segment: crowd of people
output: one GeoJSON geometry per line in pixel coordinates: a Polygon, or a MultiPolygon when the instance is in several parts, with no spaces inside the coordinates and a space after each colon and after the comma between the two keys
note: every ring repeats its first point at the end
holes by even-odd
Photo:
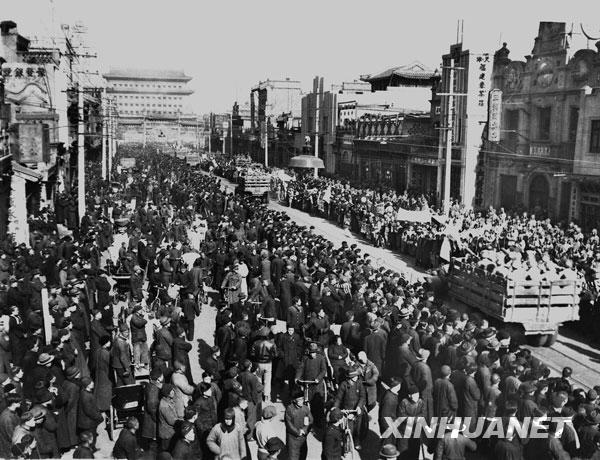
{"type": "Polygon", "coordinates": [[[31,244],[17,244],[9,238],[0,243],[0,303],[5,311],[0,321],[0,444],[1,458],[56,458],[69,451],[76,458],[94,458],[99,430],[108,428],[113,392],[143,380],[143,411],[127,417],[111,451],[115,458],[234,459],[275,459],[284,451],[289,459],[314,458],[341,459],[345,452],[344,426],[351,431],[356,449],[383,458],[418,459],[428,452],[436,459],[461,459],[468,449],[488,458],[529,460],[545,454],[558,458],[593,458],[600,442],[598,388],[586,391],[572,384],[568,367],[560,378],[550,377],[550,370],[504,331],[491,328],[484,318],[452,310],[422,282],[409,282],[403,275],[377,266],[355,244],[336,246],[309,228],[303,227],[257,200],[222,191],[218,177],[186,167],[184,161],[168,155],[139,154],[136,169],[114,173],[115,186],[102,183],[91,168],[87,213],[75,229],[68,223],[68,214],[44,210],[31,224],[31,244]],[[553,423],[541,424],[550,436],[541,440],[524,437],[488,439],[445,436],[439,439],[398,438],[390,434],[375,441],[368,420],[376,418],[380,436],[388,432],[390,418],[401,417],[507,417],[552,416],[558,414],[574,421],[560,430],[553,423]],[[190,356],[197,318],[216,307],[213,346],[200,342],[199,356],[190,356]],[[282,418],[278,409],[281,402],[286,407],[282,418]],[[311,432],[319,439],[309,446],[311,432]]]}

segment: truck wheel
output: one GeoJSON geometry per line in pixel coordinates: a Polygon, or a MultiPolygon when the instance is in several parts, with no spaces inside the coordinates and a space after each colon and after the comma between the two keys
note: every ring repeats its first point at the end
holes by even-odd
{"type": "Polygon", "coordinates": [[[544,346],[549,347],[553,346],[554,345],[556,341],[558,336],[558,332],[557,331],[552,334],[547,334],[546,337],[546,342],[544,346]]]}
{"type": "Polygon", "coordinates": [[[547,335],[545,334],[539,334],[535,335],[529,336],[528,340],[530,344],[531,345],[535,347],[543,347],[545,344],[547,340],[547,335]]]}

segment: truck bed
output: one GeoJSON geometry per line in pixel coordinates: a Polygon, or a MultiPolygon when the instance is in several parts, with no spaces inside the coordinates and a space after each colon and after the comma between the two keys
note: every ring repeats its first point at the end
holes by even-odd
{"type": "Polygon", "coordinates": [[[472,270],[463,265],[461,261],[454,260],[448,279],[450,295],[468,306],[476,309],[502,322],[509,323],[517,323],[522,325],[526,334],[536,334],[555,331],[562,322],[579,320],[578,310],[581,287],[578,281],[572,280],[541,281],[525,280],[508,280],[499,276],[490,276],[480,269],[472,270]]]}

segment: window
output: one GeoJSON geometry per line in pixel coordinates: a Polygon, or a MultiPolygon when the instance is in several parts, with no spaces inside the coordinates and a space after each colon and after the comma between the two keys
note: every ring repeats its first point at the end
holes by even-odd
{"type": "Polygon", "coordinates": [[[590,142],[589,153],[600,153],[600,120],[592,120],[590,130],[590,142]]]}
{"type": "Polygon", "coordinates": [[[541,108],[538,108],[538,140],[550,140],[551,118],[551,107],[545,107],[541,108]]]}
{"type": "Polygon", "coordinates": [[[570,107],[569,118],[569,124],[568,141],[575,141],[577,134],[577,129],[579,114],[579,107],[570,107]]]}

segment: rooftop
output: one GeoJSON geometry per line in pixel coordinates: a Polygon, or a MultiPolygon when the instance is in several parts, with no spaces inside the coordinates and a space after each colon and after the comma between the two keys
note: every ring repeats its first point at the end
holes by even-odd
{"type": "Polygon", "coordinates": [[[437,69],[432,69],[427,67],[419,61],[415,61],[409,64],[391,68],[374,75],[368,75],[360,78],[364,81],[370,82],[376,80],[388,79],[395,75],[402,78],[425,80],[431,79],[439,74],[437,69]]]}
{"type": "Polygon", "coordinates": [[[123,79],[146,80],[158,80],[181,81],[189,81],[193,78],[186,75],[183,70],[153,69],[114,68],[111,68],[108,73],[103,74],[104,78],[109,79],[123,79]]]}

